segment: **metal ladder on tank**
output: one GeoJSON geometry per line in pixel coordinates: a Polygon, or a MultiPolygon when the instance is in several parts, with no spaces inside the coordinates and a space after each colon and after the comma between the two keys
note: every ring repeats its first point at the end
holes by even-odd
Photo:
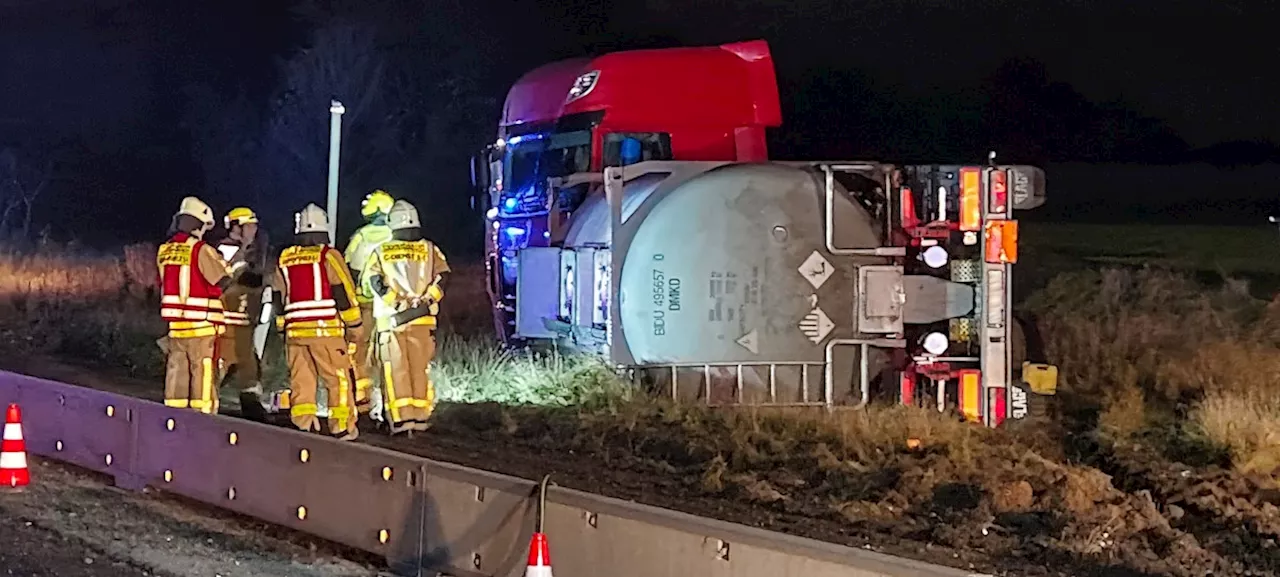
{"type": "Polygon", "coordinates": [[[654,365],[631,366],[625,369],[627,377],[633,384],[638,383],[640,371],[666,371],[670,382],[669,391],[663,391],[674,401],[679,402],[681,389],[679,385],[681,371],[701,371],[701,397],[710,406],[767,406],[790,407],[829,407],[833,405],[833,386],[824,378],[819,381],[822,391],[818,399],[812,399],[810,392],[810,375],[815,369],[820,376],[825,374],[825,362],[738,363],[732,362],[715,362],[711,363],[677,363],[654,365]],[[744,371],[767,367],[767,399],[761,402],[747,403],[744,381],[744,371]],[[778,380],[777,373],[779,368],[789,368],[798,369],[800,399],[796,401],[778,401],[778,380]],[[715,377],[712,372],[719,369],[733,369],[733,398],[736,403],[711,403],[715,377]]]}

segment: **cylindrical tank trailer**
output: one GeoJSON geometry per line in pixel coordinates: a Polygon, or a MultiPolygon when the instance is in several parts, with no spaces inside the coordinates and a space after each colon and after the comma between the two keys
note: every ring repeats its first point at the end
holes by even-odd
{"type": "MultiPolygon", "coordinates": [[[[804,163],[646,162],[605,171],[602,184],[551,233],[553,246],[521,249],[518,258],[516,333],[527,339],[553,339],[563,346],[600,355],[616,366],[639,369],[678,396],[696,396],[715,402],[765,402],[811,404],[865,400],[884,369],[902,361],[910,325],[941,327],[929,338],[946,340],[947,324],[956,318],[978,318],[979,278],[961,278],[947,268],[911,275],[923,263],[907,262],[907,246],[892,246],[889,236],[898,224],[903,203],[889,192],[902,187],[902,169],[877,163],[804,163]]],[[[1044,201],[1037,194],[1022,195],[1012,205],[1032,206],[1044,201]]],[[[945,216],[948,197],[930,195],[926,207],[941,206],[945,216]]]]}

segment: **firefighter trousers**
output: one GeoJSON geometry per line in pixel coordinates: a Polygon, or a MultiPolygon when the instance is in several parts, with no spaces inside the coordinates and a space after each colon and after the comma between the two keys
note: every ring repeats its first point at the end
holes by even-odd
{"type": "Polygon", "coordinates": [[[373,329],[374,322],[373,313],[373,306],[371,302],[359,304],[362,322],[360,326],[351,330],[353,342],[348,346],[355,374],[356,405],[361,413],[368,412],[370,407],[370,394],[372,389],[371,368],[372,363],[371,346],[374,334],[373,329]]]}
{"type": "Polygon", "coordinates": [[[348,440],[353,439],[358,435],[355,416],[354,389],[351,377],[352,373],[346,342],[342,337],[286,338],[286,353],[289,370],[290,390],[290,416],[294,425],[303,431],[319,431],[320,427],[317,411],[317,390],[321,382],[325,384],[327,395],[329,434],[348,440]]]}
{"type": "Polygon", "coordinates": [[[218,355],[218,336],[209,336],[176,338],[169,336],[164,345],[166,354],[165,405],[176,408],[189,408],[208,414],[216,414],[218,409],[218,388],[217,377],[218,355]]]}
{"type": "Polygon", "coordinates": [[[430,364],[435,354],[434,327],[422,325],[406,325],[393,330],[378,333],[378,356],[382,373],[383,404],[393,433],[409,430],[426,430],[428,420],[434,408],[435,392],[430,377],[430,364]]]}
{"type": "Polygon", "coordinates": [[[254,345],[254,326],[227,326],[226,332],[220,336],[218,346],[221,357],[221,366],[222,384],[234,383],[239,390],[249,389],[260,383],[260,365],[254,345]]]}

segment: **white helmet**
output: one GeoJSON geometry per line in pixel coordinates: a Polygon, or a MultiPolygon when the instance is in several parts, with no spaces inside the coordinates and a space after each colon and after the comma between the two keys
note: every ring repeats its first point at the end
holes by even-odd
{"type": "Polygon", "coordinates": [[[295,225],[294,230],[295,234],[318,232],[328,232],[329,221],[326,212],[315,204],[310,202],[301,212],[295,214],[295,225]]]}
{"type": "Polygon", "coordinates": [[[206,228],[213,227],[215,223],[213,211],[206,203],[193,196],[189,196],[182,199],[177,215],[188,215],[196,218],[206,225],[206,228]]]}
{"type": "Polygon", "coordinates": [[[403,200],[396,200],[389,213],[388,219],[388,223],[392,231],[415,228],[421,228],[418,212],[414,206],[408,202],[403,200]]]}

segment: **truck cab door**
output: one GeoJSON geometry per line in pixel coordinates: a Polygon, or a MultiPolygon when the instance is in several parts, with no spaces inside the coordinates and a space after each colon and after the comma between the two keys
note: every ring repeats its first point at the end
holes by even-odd
{"type": "Polygon", "coordinates": [[[491,164],[494,152],[494,145],[489,145],[470,158],[470,174],[472,190],[470,204],[472,210],[482,214],[492,205],[491,198],[491,188],[494,180],[491,173],[491,164]]]}

